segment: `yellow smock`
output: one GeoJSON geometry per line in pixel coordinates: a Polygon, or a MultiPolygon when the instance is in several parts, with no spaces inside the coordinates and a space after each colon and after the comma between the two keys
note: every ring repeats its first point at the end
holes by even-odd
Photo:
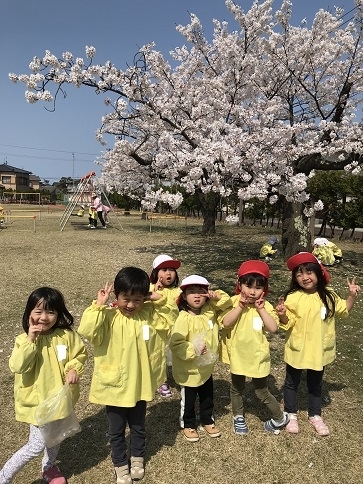
{"type": "Polygon", "coordinates": [[[125,407],[134,407],[139,400],[152,401],[156,390],[166,379],[166,367],[164,345],[158,331],[166,331],[172,325],[178,314],[177,306],[169,302],[165,296],[157,301],[146,301],[142,308],[130,317],[125,316],[117,307],[98,306],[95,300],[83,313],[78,332],[90,341],[94,348],[94,368],[89,397],[90,402],[97,404],[125,407]]]}
{"type": "MultiPolygon", "coordinates": [[[[270,375],[270,355],[269,344],[262,319],[254,306],[247,305],[243,310],[240,316],[232,327],[222,329],[221,347],[220,360],[230,364],[230,370],[232,374],[241,375],[253,378],[262,378],[270,375]]],[[[279,325],[279,318],[273,306],[267,301],[265,301],[265,309],[279,325]]],[[[231,298],[233,302],[233,308],[237,307],[240,299],[240,295],[236,295],[231,298]]],[[[220,320],[229,312],[224,313],[220,320]]]]}
{"type": "MultiPolygon", "coordinates": [[[[310,294],[302,290],[299,290],[286,296],[285,305],[287,309],[286,313],[288,320],[287,324],[280,323],[280,328],[287,331],[285,342],[284,358],[285,362],[294,368],[299,369],[309,369],[320,371],[328,364],[334,361],[336,356],[336,346],[335,317],[324,319],[326,313],[326,309],[323,305],[318,293],[310,294]]],[[[335,299],[335,316],[344,318],[348,316],[348,311],[346,305],[346,301],[338,296],[332,289],[331,291],[335,299]]]]}
{"type": "MultiPolygon", "coordinates": [[[[75,331],[57,328],[50,335],[39,335],[34,342],[30,342],[26,333],[16,337],[14,347],[9,362],[10,370],[15,374],[14,391],[16,420],[31,424],[38,425],[34,417],[34,413],[38,405],[64,385],[65,381],[65,375],[73,368],[79,376],[83,374],[87,353],[83,341],[75,331]],[[63,356],[56,345],[66,345],[65,359],[58,360],[63,356]]],[[[79,383],[70,385],[74,404],[76,403],[79,397],[79,383]]]]}
{"type": "Polygon", "coordinates": [[[202,307],[200,315],[193,315],[184,310],[180,312],[178,317],[175,322],[172,331],[169,346],[172,353],[172,371],[174,379],[179,385],[193,387],[198,387],[205,383],[210,377],[213,371],[215,362],[202,366],[198,366],[198,358],[195,352],[193,341],[197,335],[202,335],[208,350],[216,354],[218,353],[219,339],[219,326],[217,318],[218,314],[229,308],[232,308],[232,301],[228,294],[220,290],[214,291],[221,295],[221,299],[217,301],[208,299],[202,307]]]}
{"type": "Polygon", "coordinates": [[[272,256],[276,254],[277,250],[278,249],[273,249],[273,247],[271,244],[267,243],[265,243],[261,248],[259,257],[262,258],[264,258],[271,255],[272,256]]]}

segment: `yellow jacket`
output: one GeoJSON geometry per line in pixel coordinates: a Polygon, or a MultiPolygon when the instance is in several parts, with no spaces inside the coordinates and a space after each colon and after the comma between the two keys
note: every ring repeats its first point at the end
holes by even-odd
{"type": "Polygon", "coordinates": [[[174,379],[179,385],[192,387],[196,387],[200,386],[208,380],[212,374],[215,362],[202,366],[198,366],[198,358],[194,349],[193,341],[196,336],[202,334],[208,350],[216,354],[218,353],[219,339],[219,325],[217,319],[218,314],[219,314],[228,308],[232,308],[232,301],[228,294],[220,290],[215,291],[222,296],[219,301],[211,300],[207,300],[203,306],[199,315],[194,315],[185,311],[181,311],[173,326],[169,346],[172,353],[172,370],[174,379]]]}
{"type": "MultiPolygon", "coordinates": [[[[222,329],[221,346],[221,361],[230,364],[230,370],[232,374],[242,375],[253,378],[261,378],[270,375],[270,358],[269,343],[267,339],[262,319],[254,306],[247,306],[243,311],[240,317],[232,327],[222,329]]],[[[279,325],[279,319],[277,314],[272,305],[267,301],[265,301],[265,309],[275,320],[279,325]]],[[[233,302],[233,308],[238,306],[240,295],[236,295],[231,298],[233,302]]],[[[229,311],[226,311],[221,317],[221,321],[229,311]]]]}
{"type": "MultiPolygon", "coordinates": [[[[38,404],[42,402],[56,390],[61,388],[65,382],[65,376],[70,369],[74,369],[80,376],[83,372],[87,354],[84,344],[79,335],[75,331],[57,328],[51,334],[38,336],[35,342],[30,342],[26,333],[17,336],[9,363],[10,370],[15,374],[14,391],[16,420],[30,424],[37,425],[34,414],[38,404]],[[56,345],[63,345],[67,346],[66,358],[60,361],[58,359],[59,352],[56,345]]],[[[79,397],[79,384],[71,384],[71,388],[74,405],[79,397]]]]}
{"type": "MultiPolygon", "coordinates": [[[[320,371],[328,364],[334,361],[336,356],[336,346],[335,317],[323,320],[326,311],[318,294],[319,293],[309,294],[302,290],[299,290],[287,296],[285,303],[287,310],[286,314],[289,321],[285,324],[280,323],[280,328],[287,331],[285,342],[284,361],[296,369],[309,369],[320,371]]],[[[348,316],[348,312],[345,300],[341,298],[332,290],[335,300],[335,316],[344,318],[348,316]]]]}
{"type": "MultiPolygon", "coordinates": [[[[181,292],[180,288],[179,287],[175,287],[171,288],[166,287],[162,289],[157,291],[160,295],[166,296],[167,300],[172,304],[176,304],[176,301],[179,296],[181,292]]],[[[170,327],[165,331],[159,331],[159,334],[163,340],[166,345],[171,332],[171,327],[170,327]]],[[[154,291],[155,289],[155,284],[150,284],[150,291],[154,291]]]]}
{"type": "Polygon", "coordinates": [[[321,263],[321,264],[329,266],[334,265],[335,261],[335,259],[333,251],[330,247],[326,245],[321,245],[323,246],[318,246],[314,247],[312,253],[321,263]]]}
{"type": "Polygon", "coordinates": [[[271,244],[267,243],[265,243],[261,248],[259,257],[262,258],[266,257],[270,255],[275,255],[277,251],[277,249],[273,249],[273,247],[271,244]]]}
{"type": "Polygon", "coordinates": [[[170,304],[165,297],[155,302],[146,301],[140,310],[131,317],[127,317],[116,307],[98,306],[95,300],[83,313],[78,331],[94,346],[94,368],[90,391],[89,399],[92,403],[122,407],[134,407],[139,400],[151,401],[156,390],[166,379],[165,371],[166,365],[163,341],[157,332],[168,330],[172,325],[178,314],[178,310],[176,304],[170,304]]]}

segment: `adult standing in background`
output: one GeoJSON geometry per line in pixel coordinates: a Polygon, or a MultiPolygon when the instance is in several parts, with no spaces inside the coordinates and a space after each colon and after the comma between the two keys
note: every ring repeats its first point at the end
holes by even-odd
{"type": "Polygon", "coordinates": [[[97,215],[100,222],[102,226],[102,228],[106,229],[106,225],[103,216],[103,205],[99,196],[98,195],[94,195],[93,197],[92,195],[92,204],[93,208],[97,211],[97,215]]]}

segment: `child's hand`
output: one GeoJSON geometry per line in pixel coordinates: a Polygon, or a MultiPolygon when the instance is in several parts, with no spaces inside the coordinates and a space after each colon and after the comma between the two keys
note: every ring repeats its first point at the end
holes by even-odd
{"type": "Polygon", "coordinates": [[[264,297],[265,293],[263,292],[260,297],[260,298],[255,301],[255,303],[254,303],[257,310],[263,309],[265,305],[265,302],[264,297]]]}
{"type": "Polygon", "coordinates": [[[29,320],[28,340],[31,342],[34,342],[39,334],[41,334],[41,333],[43,329],[43,325],[41,324],[36,324],[36,323],[30,315],[29,320]]]}
{"type": "Polygon", "coordinates": [[[212,300],[219,300],[221,299],[221,295],[215,292],[216,291],[209,290],[208,291],[205,295],[207,297],[212,300]]]}
{"type": "Polygon", "coordinates": [[[106,282],[105,286],[98,291],[97,300],[97,305],[99,306],[106,305],[109,298],[110,294],[113,289],[113,285],[106,282]]]}
{"type": "Polygon", "coordinates": [[[156,301],[162,298],[163,296],[155,290],[155,291],[150,292],[146,299],[152,301],[156,301]]]}
{"type": "Polygon", "coordinates": [[[162,290],[164,287],[162,280],[162,278],[158,278],[160,279],[155,283],[154,289],[155,291],[162,290]]]}
{"type": "Polygon", "coordinates": [[[278,298],[278,302],[275,308],[279,316],[284,316],[286,313],[286,307],[284,303],[284,298],[285,297],[281,296],[278,298]]]}
{"type": "Polygon", "coordinates": [[[78,382],[79,381],[79,377],[77,372],[74,369],[70,369],[68,373],[66,375],[66,383],[70,384],[74,384],[78,382]]]}
{"type": "Polygon", "coordinates": [[[354,276],[350,282],[348,278],[347,279],[347,283],[349,290],[350,295],[354,297],[356,297],[359,293],[361,290],[360,286],[357,284],[356,283],[356,277],[354,276]]]}
{"type": "Polygon", "coordinates": [[[238,303],[240,308],[243,309],[247,306],[248,302],[247,298],[244,292],[242,291],[240,295],[239,303],[238,303]]]}

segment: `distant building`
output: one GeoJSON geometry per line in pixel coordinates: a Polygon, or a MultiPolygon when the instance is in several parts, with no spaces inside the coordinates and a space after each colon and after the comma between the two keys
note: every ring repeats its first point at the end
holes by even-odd
{"type": "MultiPolygon", "coordinates": [[[[7,164],[0,164],[0,184],[4,186],[4,191],[11,190],[19,192],[25,192],[29,191],[32,187],[30,185],[30,176],[34,176],[31,172],[11,166],[7,164]]],[[[38,186],[39,189],[39,183],[38,186]]]]}
{"type": "Polygon", "coordinates": [[[29,187],[33,189],[34,190],[39,190],[41,187],[41,179],[36,175],[30,174],[29,177],[29,187]]]}

